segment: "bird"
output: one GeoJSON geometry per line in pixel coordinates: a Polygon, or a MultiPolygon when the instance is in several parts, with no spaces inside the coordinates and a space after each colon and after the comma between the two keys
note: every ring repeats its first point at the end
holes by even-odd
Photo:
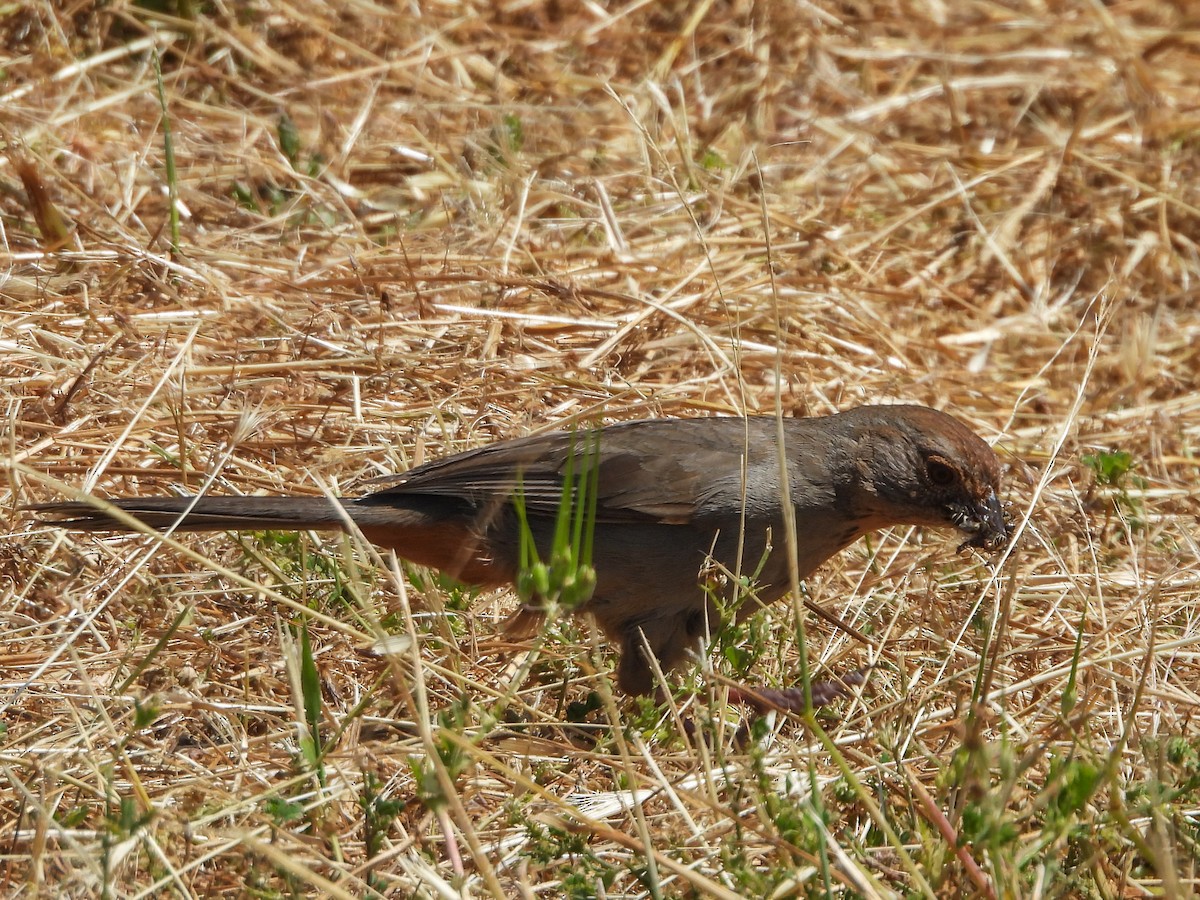
{"type": "MultiPolygon", "coordinates": [[[[616,682],[626,694],[648,694],[658,686],[654,663],[667,672],[696,652],[721,613],[712,586],[753,575],[752,603],[741,604],[739,618],[787,594],[792,584],[784,503],[794,511],[796,573],[801,580],[863,535],[897,525],[954,529],[967,537],[958,549],[999,550],[1010,535],[1000,500],[1001,464],[990,445],[954,416],[926,406],[862,405],[824,416],[781,418],[770,416],[641,419],[510,439],[440,458],[383,479],[375,491],[349,498],[290,496],[182,496],[114,499],[112,505],[152,528],[185,532],[240,530],[347,530],[353,524],[366,538],[408,560],[478,588],[520,583],[534,556],[548,560],[564,504],[586,503],[594,586],[579,610],[590,614],[620,651],[616,682]]],[[[91,502],[38,503],[30,507],[46,523],[86,531],[133,530],[91,502]]]]}

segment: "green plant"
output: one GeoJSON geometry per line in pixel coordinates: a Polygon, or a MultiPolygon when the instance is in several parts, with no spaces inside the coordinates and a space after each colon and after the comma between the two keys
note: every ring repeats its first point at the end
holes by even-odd
{"type": "Polygon", "coordinates": [[[1092,471],[1095,483],[1111,501],[1113,510],[1127,520],[1132,528],[1137,529],[1145,524],[1143,497],[1133,495],[1132,491],[1144,492],[1147,486],[1146,479],[1135,474],[1136,462],[1131,452],[1118,450],[1081,455],[1081,461],[1092,471]]]}
{"type": "Polygon", "coordinates": [[[585,446],[578,455],[575,451],[576,435],[572,435],[572,446],[566,462],[560,499],[548,561],[542,561],[527,515],[523,486],[518,486],[514,499],[514,507],[520,522],[520,569],[516,583],[518,594],[525,603],[535,601],[547,611],[547,617],[553,617],[560,609],[569,612],[579,608],[590,599],[596,583],[596,574],[592,564],[593,544],[599,474],[599,430],[591,430],[584,434],[585,446]]]}

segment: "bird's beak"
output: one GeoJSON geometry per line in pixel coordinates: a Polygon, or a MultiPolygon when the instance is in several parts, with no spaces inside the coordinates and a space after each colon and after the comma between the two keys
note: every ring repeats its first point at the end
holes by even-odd
{"type": "Polygon", "coordinates": [[[973,510],[974,514],[960,526],[971,534],[970,538],[959,547],[959,552],[971,546],[991,551],[1000,550],[1008,540],[1009,531],[1000,502],[993,491],[990,491],[986,499],[973,510]]]}

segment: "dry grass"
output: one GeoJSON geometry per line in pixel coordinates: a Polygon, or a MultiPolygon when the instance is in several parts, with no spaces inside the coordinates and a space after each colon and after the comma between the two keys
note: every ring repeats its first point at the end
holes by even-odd
{"type": "MultiPolygon", "coordinates": [[[[1129,896],[1193,891],[1198,854],[1197,500],[1200,233],[1200,31],[1165,2],[954,4],[428,2],[55,4],[33,0],[2,17],[0,371],[8,459],[0,593],[3,736],[0,745],[0,881],[6,894],[520,896],[1066,895],[1129,896]],[[877,661],[867,690],[822,720],[843,761],[799,721],[758,722],[748,743],[721,699],[730,659],[684,679],[674,714],[610,696],[585,623],[560,623],[516,696],[500,700],[522,657],[494,628],[514,602],[508,594],[473,597],[334,537],[188,537],[192,557],[145,536],[109,540],[37,526],[15,508],[77,489],[118,496],[210,484],[217,492],[344,491],[434,455],[572,420],[773,410],[778,367],[787,415],[904,398],[953,410],[1001,448],[1021,542],[995,573],[938,534],[888,533],[846,551],[808,583],[810,595],[885,644],[878,658],[847,635],[810,623],[809,653],[834,673],[877,661]],[[152,48],[158,48],[175,165],[169,176],[152,48]],[[416,634],[420,668],[402,639],[380,654],[379,634],[416,634]],[[170,195],[181,215],[173,251],[170,195]]],[[[797,677],[790,611],[785,603],[728,640],[758,659],[754,678],[784,686],[797,677]]]]}

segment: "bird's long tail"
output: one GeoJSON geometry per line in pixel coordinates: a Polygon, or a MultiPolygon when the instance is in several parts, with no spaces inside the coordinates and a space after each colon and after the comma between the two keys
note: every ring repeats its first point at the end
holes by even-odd
{"type": "MultiPolygon", "coordinates": [[[[236,530],[340,530],[345,528],[346,514],[332,500],[322,497],[295,497],[205,496],[199,497],[173,497],[113,500],[111,504],[151,527],[162,530],[172,528],[180,532],[236,530]]],[[[99,507],[83,502],[60,502],[33,505],[27,508],[39,514],[43,522],[75,530],[90,531],[132,531],[132,527],[99,507]]]]}
{"type": "MultiPolygon", "coordinates": [[[[411,561],[435,568],[464,582],[480,586],[510,582],[516,575],[516,553],[498,552],[486,541],[486,526],[471,505],[453,498],[404,495],[383,491],[363,498],[222,496],[134,498],[112,500],[110,504],[155,529],[181,532],[278,530],[282,531],[347,530],[350,519],[367,539],[411,561]]],[[[59,502],[28,506],[46,524],[78,531],[135,531],[133,525],[88,502],[59,502]]]]}

